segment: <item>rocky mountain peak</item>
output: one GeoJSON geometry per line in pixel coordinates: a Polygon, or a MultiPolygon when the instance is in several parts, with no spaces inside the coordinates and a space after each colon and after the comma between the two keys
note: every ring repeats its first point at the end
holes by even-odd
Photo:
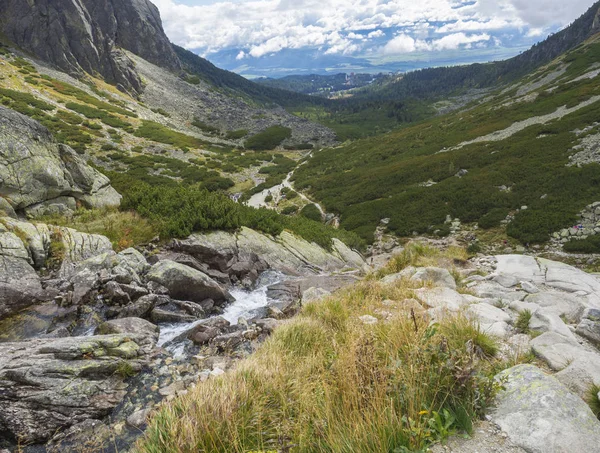
{"type": "Polygon", "coordinates": [[[124,91],[139,94],[144,88],[133,63],[123,50],[129,51],[159,66],[173,70],[179,69],[180,64],[163,29],[158,9],[149,0],[75,0],[66,2],[61,0],[42,0],[34,2],[26,0],[0,0],[0,9],[3,13],[0,19],[0,31],[16,45],[67,72],[79,76],[83,71],[93,74],[98,74],[124,91]]]}

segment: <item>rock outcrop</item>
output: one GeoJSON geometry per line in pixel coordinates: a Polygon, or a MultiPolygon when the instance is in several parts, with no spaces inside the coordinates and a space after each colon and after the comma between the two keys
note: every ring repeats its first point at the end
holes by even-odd
{"type": "Polygon", "coordinates": [[[0,223],[0,319],[34,303],[38,302],[42,292],[42,288],[40,280],[35,271],[30,264],[28,252],[20,238],[9,231],[0,223]]]}
{"type": "Polygon", "coordinates": [[[186,253],[196,258],[205,265],[205,270],[216,270],[236,281],[248,278],[255,280],[259,272],[269,268],[289,274],[306,276],[327,272],[346,270],[363,270],[366,263],[359,253],[352,250],[340,241],[334,238],[332,250],[328,251],[319,246],[284,231],[280,236],[274,238],[244,227],[237,233],[218,232],[205,234],[195,234],[184,240],[173,241],[173,250],[186,253]]]}
{"type": "Polygon", "coordinates": [[[158,9],[149,0],[76,0],[72,1],[46,0],[32,2],[25,0],[1,0],[0,7],[3,13],[0,19],[0,31],[18,46],[55,65],[66,72],[80,76],[84,71],[90,74],[99,74],[123,90],[137,94],[142,93],[143,85],[132,61],[122,49],[128,50],[157,65],[170,69],[180,69],[180,64],[163,29],[158,9]]]}
{"type": "Polygon", "coordinates": [[[119,205],[121,196],[111,187],[109,179],[86,164],[84,160],[68,146],[58,144],[47,129],[36,121],[4,107],[0,106],[0,199],[6,207],[7,215],[15,212],[36,216],[47,214],[62,213],[74,210],[79,203],[87,207],[110,207],[119,205]]]}
{"type": "Polygon", "coordinates": [[[97,419],[105,416],[120,403],[126,393],[124,378],[141,371],[148,348],[152,346],[150,337],[128,334],[87,337],[75,337],[52,340],[40,339],[23,342],[0,344],[0,434],[25,442],[41,442],[47,440],[59,430],[89,419],[97,419]]]}
{"type": "Polygon", "coordinates": [[[211,299],[220,304],[233,300],[232,296],[209,277],[203,273],[190,267],[167,260],[164,260],[154,265],[147,275],[147,279],[163,286],[168,289],[169,293],[173,298],[184,301],[188,300],[194,302],[202,302],[207,299],[211,299]]]}

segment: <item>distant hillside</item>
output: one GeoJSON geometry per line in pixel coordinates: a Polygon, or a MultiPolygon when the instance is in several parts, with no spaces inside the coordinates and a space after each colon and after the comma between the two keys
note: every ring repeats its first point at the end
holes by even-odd
{"type": "Polygon", "coordinates": [[[499,84],[508,83],[548,63],[560,55],[581,44],[600,30],[600,2],[596,2],[588,11],[568,27],[537,44],[527,51],[508,60],[490,63],[451,67],[431,68],[407,73],[400,80],[371,87],[358,94],[356,98],[374,100],[404,99],[412,97],[423,99],[445,96],[462,89],[494,87],[499,84]]]}
{"type": "Polygon", "coordinates": [[[332,93],[338,92],[365,86],[385,76],[382,74],[377,75],[369,74],[355,74],[337,73],[339,74],[323,75],[316,74],[306,75],[292,75],[276,79],[270,78],[263,78],[254,80],[260,85],[292,91],[305,94],[315,94],[321,96],[327,97],[332,93]]]}
{"type": "MultiPolygon", "coordinates": [[[[448,234],[451,225],[446,222],[447,217],[470,223],[478,223],[481,228],[499,228],[526,245],[557,239],[558,232],[581,221],[578,215],[587,205],[600,200],[600,158],[597,151],[600,141],[600,34],[535,72],[519,79],[501,92],[489,97],[476,106],[386,134],[355,142],[342,147],[315,152],[312,158],[295,172],[295,189],[304,189],[330,212],[339,213],[343,227],[359,233],[367,240],[373,241],[373,233],[383,218],[390,218],[388,229],[401,236],[410,236],[414,233],[448,234]]],[[[528,55],[543,55],[537,49],[528,55]]]]}

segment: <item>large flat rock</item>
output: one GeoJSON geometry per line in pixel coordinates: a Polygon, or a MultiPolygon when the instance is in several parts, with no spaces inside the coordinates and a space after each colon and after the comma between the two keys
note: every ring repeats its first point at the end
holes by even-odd
{"type": "Polygon", "coordinates": [[[267,264],[269,268],[289,274],[306,276],[329,272],[335,272],[346,268],[350,269],[362,269],[365,265],[364,259],[357,253],[338,240],[333,240],[331,252],[314,243],[309,242],[286,231],[282,232],[279,236],[273,237],[244,227],[237,233],[214,232],[205,234],[194,234],[184,240],[174,241],[173,249],[191,254],[200,261],[221,272],[234,273],[236,268],[245,263],[251,267],[255,265],[258,259],[267,264]]]}
{"type": "Polygon", "coordinates": [[[148,338],[129,333],[125,335],[114,335],[87,337],[74,337],[51,340],[47,339],[38,339],[20,342],[0,344],[0,431],[24,442],[42,442],[50,438],[59,430],[89,419],[99,419],[109,414],[122,400],[126,393],[127,386],[123,382],[128,374],[140,371],[148,349],[152,344],[148,338]]]}
{"type": "Polygon", "coordinates": [[[571,392],[555,378],[546,374],[533,365],[518,365],[499,374],[498,378],[504,382],[504,390],[498,394],[494,408],[491,412],[492,420],[506,432],[511,440],[529,453],[553,453],[596,452],[600,446],[600,422],[581,398],[571,392]]]}

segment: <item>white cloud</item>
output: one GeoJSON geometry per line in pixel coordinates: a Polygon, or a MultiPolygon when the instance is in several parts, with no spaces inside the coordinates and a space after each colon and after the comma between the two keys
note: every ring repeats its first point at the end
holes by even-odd
{"type": "Polygon", "coordinates": [[[364,51],[363,43],[371,39],[383,37],[387,29],[398,32],[382,49],[386,54],[398,54],[417,51],[456,49],[462,46],[495,43],[487,33],[519,29],[531,36],[543,36],[550,26],[565,25],[583,13],[592,0],[479,0],[475,2],[464,0],[198,0],[199,6],[189,6],[177,3],[183,0],[153,0],[160,9],[168,36],[177,44],[209,54],[224,49],[243,49],[237,59],[267,55],[284,49],[319,48],[325,52],[347,54],[364,51]]]}
{"type": "Polygon", "coordinates": [[[480,44],[491,40],[491,36],[487,34],[477,34],[467,35],[461,32],[448,35],[441,38],[428,41],[414,38],[404,33],[397,36],[388,42],[382,49],[383,53],[387,55],[394,55],[405,54],[420,51],[432,51],[455,50],[463,46],[466,48],[471,48],[473,44],[480,44]]]}
{"type": "Polygon", "coordinates": [[[383,36],[386,34],[381,30],[375,30],[375,31],[368,33],[367,38],[370,39],[378,38],[383,36]]]}
{"type": "Polygon", "coordinates": [[[437,40],[433,41],[432,45],[432,49],[440,51],[443,50],[453,50],[457,49],[462,45],[470,45],[474,43],[479,43],[484,41],[488,41],[492,38],[487,34],[479,34],[467,35],[461,32],[445,36],[437,40]]]}

